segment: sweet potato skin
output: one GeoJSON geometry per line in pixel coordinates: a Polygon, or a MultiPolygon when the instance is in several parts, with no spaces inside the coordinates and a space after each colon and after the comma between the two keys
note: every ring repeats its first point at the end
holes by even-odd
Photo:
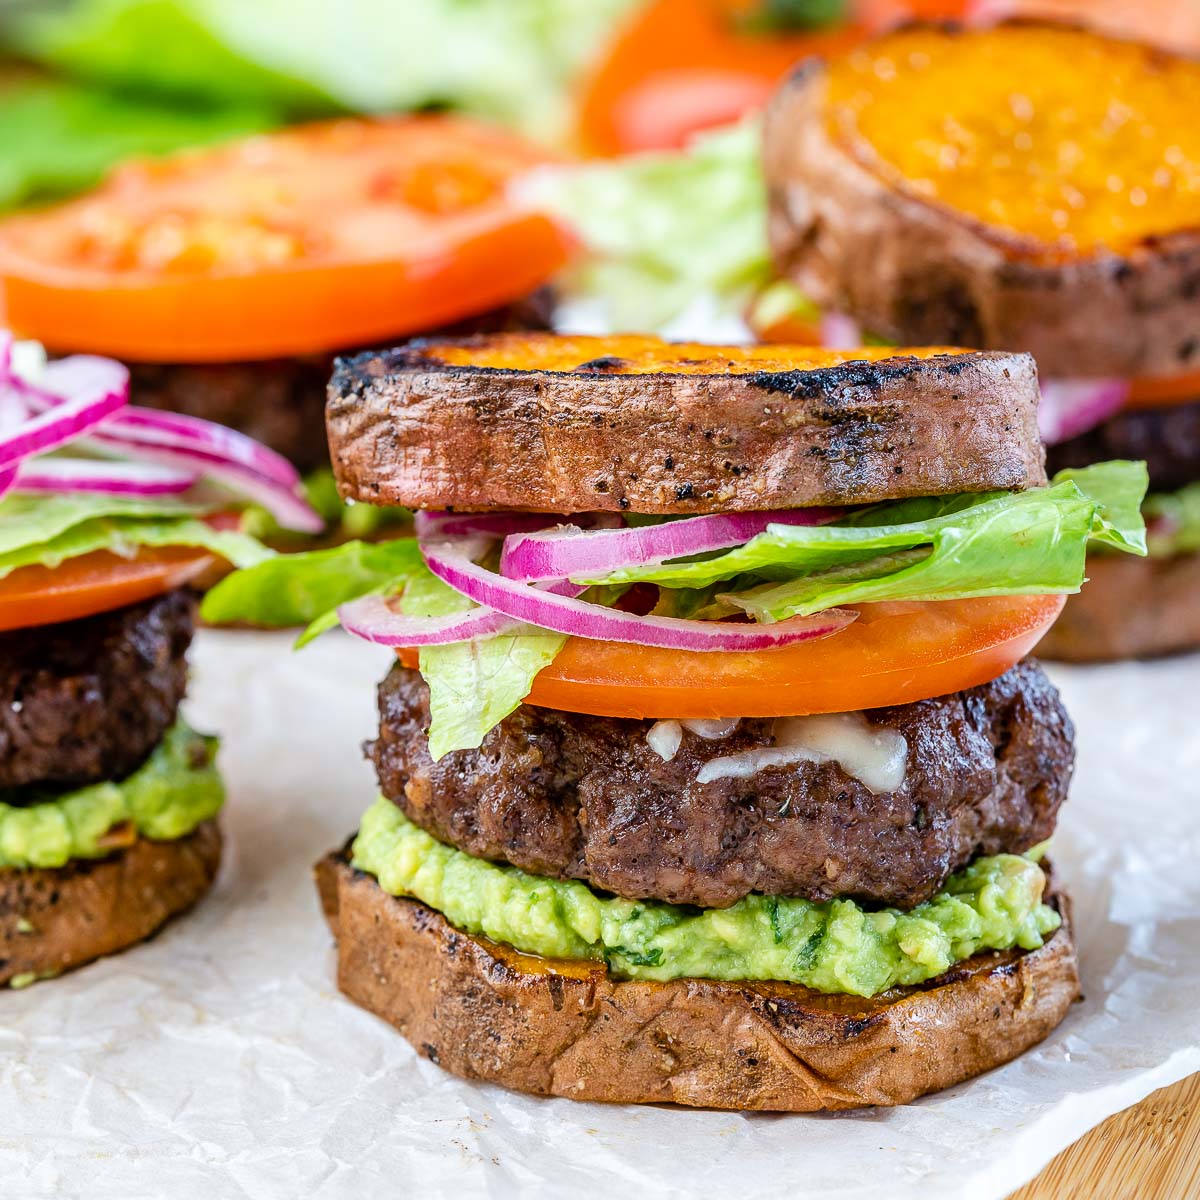
{"type": "Polygon", "coordinates": [[[1024,351],[1035,356],[1042,376],[1145,376],[1178,374],[1200,365],[1200,231],[1190,230],[1145,242],[1124,253],[1096,253],[1058,262],[1038,257],[1016,237],[945,206],[894,188],[870,167],[868,151],[833,139],[827,117],[827,78],[822,63],[812,59],[799,67],[780,87],[769,106],[764,126],[764,161],[769,199],[769,240],[776,267],[821,306],[853,315],[867,330],[900,343],[932,342],[1024,351]]]}
{"type": "Polygon", "coordinates": [[[190,908],[210,887],[218,869],[222,840],[216,820],[209,820],[184,838],[161,842],[140,838],[108,858],[73,862],[60,869],[0,870],[0,986],[16,978],[53,976],[124,949],[151,936],[169,920],[190,908]]]}
{"type": "Polygon", "coordinates": [[[1066,903],[1063,926],[1039,951],[980,955],[922,988],[899,989],[872,999],[824,995],[792,985],[681,980],[666,983],[614,981],[600,964],[541,960],[456,931],[436,912],[416,902],[391,897],[336,853],[316,864],[318,891],[338,944],[338,985],[352,1000],[393,1024],[425,1056],[453,1073],[539,1095],[618,1103],[670,1103],[719,1109],[806,1112],[899,1104],[964,1080],[1009,1060],[1044,1038],[1062,1020],[1080,989],[1066,903]]]}
{"type": "Polygon", "coordinates": [[[1164,558],[1136,558],[1123,555],[1092,555],[1087,562],[1089,580],[1080,593],[1069,597],[1063,612],[1036,649],[1039,657],[1071,662],[1097,662],[1156,657],[1200,648],[1200,552],[1164,558]]]}
{"type": "MultiPolygon", "coordinates": [[[[859,504],[915,496],[1039,486],[1044,480],[1044,461],[1036,426],[1037,385],[1034,365],[1026,355],[946,352],[923,358],[896,355],[794,370],[766,369],[730,373],[715,346],[710,370],[607,371],[609,339],[570,339],[571,346],[592,357],[569,370],[496,368],[444,361],[438,351],[467,345],[482,354],[503,339],[422,344],[339,362],[330,385],[327,420],[334,469],[342,495],[363,502],[426,509],[507,509],[561,513],[604,510],[679,515],[819,505],[859,504]]],[[[553,362],[554,337],[525,336],[534,368],[540,356],[553,362]]]]}

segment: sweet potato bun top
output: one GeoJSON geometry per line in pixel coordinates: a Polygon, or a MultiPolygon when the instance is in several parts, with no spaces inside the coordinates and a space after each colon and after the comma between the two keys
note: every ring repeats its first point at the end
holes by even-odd
{"type": "Polygon", "coordinates": [[[577,337],[542,334],[504,334],[456,340],[431,340],[338,362],[330,385],[327,418],[332,462],[342,495],[361,501],[426,509],[511,509],[558,513],[610,510],[679,515],[817,505],[859,504],[912,496],[1039,486],[1046,479],[1037,423],[1038,384],[1033,361],[1026,355],[875,347],[840,352],[801,346],[737,347],[671,343],[649,336],[577,337]]]}
{"type": "Polygon", "coordinates": [[[1052,252],[1126,251],[1148,239],[1200,225],[1200,64],[1156,49],[1075,29],[1021,23],[974,31],[922,26],[897,31],[829,65],[828,114],[832,135],[868,158],[898,186],[1015,234],[1052,252]]]}

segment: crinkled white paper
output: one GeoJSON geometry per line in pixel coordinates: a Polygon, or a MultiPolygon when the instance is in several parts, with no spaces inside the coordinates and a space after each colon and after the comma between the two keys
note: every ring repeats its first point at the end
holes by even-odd
{"type": "Polygon", "coordinates": [[[632,1196],[853,1197],[1000,1199],[1096,1122],[1200,1065],[1200,659],[1055,673],[1078,725],[1080,764],[1054,854],[1075,897],[1086,997],[1049,1041],[1013,1065],[907,1108],[822,1117],[757,1116],[541,1101],[459,1081],[418,1058],[391,1028],[340,998],[334,986],[331,941],[315,902],[309,865],[352,831],[374,788],[358,744],[373,733],[373,686],[389,655],[335,634],[294,656],[285,635],[204,632],[197,639],[189,710],[194,723],[224,734],[222,761],[230,788],[227,862],[212,896],[149,945],[25,991],[0,994],[0,1195],[24,1197],[171,1198],[587,1195],[612,1182],[632,1196]]]}

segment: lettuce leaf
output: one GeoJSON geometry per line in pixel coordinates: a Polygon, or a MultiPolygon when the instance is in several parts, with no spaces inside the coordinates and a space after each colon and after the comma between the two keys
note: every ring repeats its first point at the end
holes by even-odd
{"type": "MultiPolygon", "coordinates": [[[[766,622],[846,603],[1077,591],[1083,581],[1088,544],[1139,554],[1147,552],[1140,508],[1147,480],[1144,463],[1114,462],[1059,474],[1051,486],[1022,493],[997,492],[890,502],[851,512],[837,524],[817,527],[774,526],[744,546],[715,556],[615,572],[601,579],[579,580],[593,586],[585,598],[610,605],[628,584],[644,580],[662,586],[657,612],[675,616],[719,617],[741,609],[766,622]]],[[[438,616],[469,609],[473,603],[429,573],[413,538],[377,544],[347,543],[332,549],[275,558],[230,576],[208,594],[201,613],[209,622],[250,621],[260,625],[309,623],[301,643],[336,623],[336,606],[363,594],[399,594],[401,611],[416,616],[438,616]]],[[[528,626],[519,632],[484,640],[422,649],[418,664],[431,692],[430,751],[435,760],[455,750],[478,747],[486,733],[523,702],[539,672],[552,662],[567,638],[528,626]]]]}
{"type": "Polygon", "coordinates": [[[199,146],[268,129],[279,123],[273,112],[246,105],[178,108],[108,92],[73,82],[36,78],[8,80],[0,90],[0,144],[5,148],[0,160],[0,209],[61,197],[95,185],[113,165],[130,157],[162,154],[187,146],[199,146]]]}
{"type": "Polygon", "coordinates": [[[446,106],[474,111],[553,140],[566,140],[571,119],[570,90],[580,69],[602,49],[616,19],[640,0],[343,0],[104,0],[74,0],[70,5],[28,5],[8,23],[23,55],[119,89],[211,102],[251,101],[275,104],[291,115],[323,112],[335,107],[384,112],[446,106]]]}
{"type": "MultiPolygon", "coordinates": [[[[419,669],[429,688],[431,721],[428,732],[429,752],[434,761],[456,750],[477,748],[487,733],[518,707],[531,690],[536,675],[553,661],[568,638],[560,634],[524,627],[528,631],[481,640],[420,649],[419,669]]],[[[411,577],[399,603],[403,613],[414,616],[438,616],[463,611],[473,606],[468,599],[447,586],[426,570],[411,577]]]]}
{"type": "Polygon", "coordinates": [[[236,530],[217,530],[199,518],[207,510],[175,501],[79,494],[31,495],[17,494],[0,501],[0,579],[19,567],[37,564],[53,567],[70,558],[105,549],[123,556],[133,556],[138,546],[193,546],[210,550],[238,567],[252,567],[275,554],[254,538],[236,530]]]}
{"type": "Polygon", "coordinates": [[[298,648],[337,623],[336,608],[350,600],[372,594],[390,594],[402,590],[411,578],[427,571],[414,539],[405,538],[381,543],[346,542],[332,548],[272,557],[228,576],[206,594],[200,611],[204,620],[213,624],[243,622],[263,627],[309,626],[297,642],[298,648]]]}
{"type": "Polygon", "coordinates": [[[770,274],[766,229],[766,200],[760,165],[760,128],[755,120],[697,136],[684,151],[643,154],[617,160],[543,170],[530,178],[526,190],[530,199],[562,217],[580,233],[589,252],[581,265],[563,281],[566,299],[599,307],[606,328],[662,329],[702,297],[710,299],[721,316],[739,315],[770,274]]]}
{"type": "Polygon", "coordinates": [[[1143,507],[1143,513],[1150,527],[1148,538],[1150,555],[1157,557],[1168,557],[1200,551],[1200,482],[1196,482],[1171,493],[1158,493],[1148,496],[1143,507]]]}
{"type": "Polygon", "coordinates": [[[626,569],[580,583],[654,583],[665,588],[710,589],[719,582],[737,580],[743,588],[757,577],[759,585],[736,591],[728,587],[717,596],[726,605],[749,613],[761,621],[776,621],[844,604],[889,600],[932,600],[1007,594],[1046,594],[1078,591],[1084,580],[1088,542],[1145,555],[1145,534],[1139,510],[1147,479],[1144,463],[1111,462],[1059,475],[1050,487],[1019,493],[1000,492],[907,500],[876,505],[824,526],[773,526],[743,546],[699,561],[682,561],[626,569]]]}

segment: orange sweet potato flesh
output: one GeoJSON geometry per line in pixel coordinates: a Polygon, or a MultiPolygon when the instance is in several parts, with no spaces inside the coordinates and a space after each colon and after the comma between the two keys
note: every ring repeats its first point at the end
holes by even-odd
{"type": "Polygon", "coordinates": [[[487,340],[427,341],[421,343],[422,357],[445,365],[510,371],[628,375],[648,374],[720,375],[817,370],[831,368],[850,361],[878,362],[899,357],[928,358],[935,355],[960,353],[952,347],[864,347],[846,351],[795,345],[729,346],[665,341],[654,336],[622,335],[609,337],[524,335],[517,333],[487,340]]]}
{"type": "Polygon", "coordinates": [[[864,140],[900,186],[1015,234],[1032,249],[1039,245],[1049,253],[1085,253],[1105,248],[1121,253],[1150,238],[1200,225],[1200,64],[1138,45],[1067,28],[1014,24],[969,37],[937,27],[916,27],[891,34],[830,65],[829,116],[835,137],[864,140]]]}
{"type": "Polygon", "coordinates": [[[764,154],[773,256],[779,269],[820,305],[853,315],[870,331],[898,342],[940,342],[1032,353],[1043,376],[1174,376],[1200,367],[1200,123],[1200,63],[1076,28],[1013,21],[984,30],[918,26],[889,34],[838,60],[805,63],[780,87],[767,112],[764,154]]]}

